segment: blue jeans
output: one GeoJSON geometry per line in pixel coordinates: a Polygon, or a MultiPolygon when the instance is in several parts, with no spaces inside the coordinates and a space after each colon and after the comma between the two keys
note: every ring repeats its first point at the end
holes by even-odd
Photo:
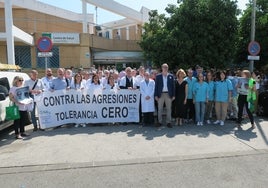
{"type": "Polygon", "coordinates": [[[31,113],[31,117],[32,123],[35,129],[36,127],[37,129],[37,124],[36,115],[35,110],[36,112],[36,104],[34,101],[34,107],[32,111],[29,113],[31,113]]]}
{"type": "Polygon", "coordinates": [[[202,122],[204,121],[205,109],[206,103],[204,102],[195,102],[195,110],[196,122],[202,122]]]}

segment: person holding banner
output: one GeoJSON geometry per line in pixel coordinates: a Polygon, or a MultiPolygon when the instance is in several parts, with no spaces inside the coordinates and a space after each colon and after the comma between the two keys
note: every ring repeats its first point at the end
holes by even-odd
{"type": "Polygon", "coordinates": [[[136,82],[135,77],[132,76],[132,71],[131,67],[128,67],[125,69],[126,75],[121,78],[120,83],[120,89],[136,89],[136,82]]]}
{"type": "Polygon", "coordinates": [[[105,71],[104,69],[104,77],[100,78],[101,84],[104,86],[107,84],[109,75],[110,75],[110,71],[106,69],[105,71]]]}
{"type": "Polygon", "coordinates": [[[91,81],[91,84],[90,84],[88,89],[97,90],[97,89],[101,89],[102,90],[103,89],[103,85],[101,83],[99,76],[99,74],[94,74],[91,81]]]}
{"type": "Polygon", "coordinates": [[[67,83],[67,87],[69,87],[70,89],[71,85],[72,81],[73,83],[73,71],[71,69],[67,69],[66,71],[65,69],[65,78],[67,83]]]}
{"type": "Polygon", "coordinates": [[[119,86],[120,81],[119,74],[117,70],[113,71],[113,73],[111,75],[113,76],[114,80],[115,83],[119,86]]]}
{"type": "Polygon", "coordinates": [[[34,105],[33,110],[29,113],[31,113],[31,120],[34,127],[33,131],[37,131],[38,130],[37,128],[36,111],[36,102],[38,98],[44,90],[43,82],[39,79],[38,78],[38,74],[37,70],[31,70],[30,75],[29,73],[30,79],[28,80],[26,80],[24,86],[29,86],[30,92],[30,97],[34,99],[34,105]]]}
{"type": "Polygon", "coordinates": [[[19,109],[20,118],[16,120],[14,120],[14,124],[15,138],[18,139],[24,139],[24,137],[29,136],[25,134],[25,124],[27,117],[28,119],[27,105],[19,101],[24,99],[24,97],[25,93],[19,92],[17,90],[23,87],[23,81],[24,81],[23,77],[19,76],[15,76],[13,80],[12,87],[10,88],[9,95],[10,101],[14,103],[19,109]]]}
{"type": "MultiPolygon", "coordinates": [[[[131,90],[136,89],[136,80],[134,76],[133,75],[132,69],[131,67],[127,67],[125,70],[125,74],[127,74],[120,79],[120,83],[119,85],[120,89],[127,89],[131,90]]],[[[127,125],[127,123],[123,123],[123,125],[127,125]]],[[[139,116],[139,121],[141,121],[141,119],[139,116]]]]}
{"type": "Polygon", "coordinates": [[[85,80],[82,79],[82,75],[80,73],[76,73],[74,76],[74,78],[71,83],[71,89],[82,90],[86,87],[86,85],[85,80]]]}
{"type": "Polygon", "coordinates": [[[162,122],[163,108],[165,103],[166,109],[166,120],[167,126],[168,128],[172,128],[171,121],[171,108],[172,102],[175,98],[174,79],[173,75],[169,73],[168,72],[168,66],[165,62],[165,64],[162,64],[162,73],[161,73],[156,76],[155,83],[155,94],[154,92],[155,99],[158,103],[158,122],[157,127],[161,126],[162,122]]]}
{"type": "MultiPolygon", "coordinates": [[[[84,89],[85,89],[86,85],[85,80],[82,79],[82,75],[80,73],[76,73],[74,76],[74,78],[72,80],[71,85],[71,89],[80,90],[80,91],[84,89]]],[[[85,123],[81,123],[79,124],[75,124],[75,126],[76,128],[80,126],[85,127],[86,127],[86,124],[85,123]]]]}
{"type": "Polygon", "coordinates": [[[46,76],[45,76],[42,78],[41,79],[42,83],[43,81],[44,91],[49,91],[50,89],[50,88],[52,81],[54,78],[52,71],[52,69],[48,68],[46,71],[46,76]]]}
{"type": "Polygon", "coordinates": [[[51,91],[57,90],[68,89],[70,88],[70,84],[69,86],[67,79],[66,80],[64,76],[65,74],[65,70],[63,68],[59,68],[57,71],[57,78],[53,79],[51,83],[50,90],[51,91]]]}
{"type": "Polygon", "coordinates": [[[104,88],[104,89],[111,90],[115,90],[120,89],[117,83],[115,83],[115,80],[113,75],[111,75],[108,77],[108,81],[104,88]]]}
{"type": "Polygon", "coordinates": [[[144,78],[146,78],[140,83],[141,101],[141,110],[143,114],[144,124],[145,125],[150,125],[154,124],[154,112],[155,110],[154,99],[155,81],[151,79],[150,80],[150,76],[149,72],[145,72],[144,74],[144,78]]]}
{"type": "MultiPolygon", "coordinates": [[[[65,69],[63,68],[58,68],[57,73],[57,78],[54,78],[51,83],[50,87],[50,91],[52,92],[56,90],[62,90],[64,89],[69,90],[70,88],[70,84],[67,78],[65,78],[65,69]]],[[[61,126],[57,126],[59,127],[55,127],[58,128],[63,127],[61,126]]]]}

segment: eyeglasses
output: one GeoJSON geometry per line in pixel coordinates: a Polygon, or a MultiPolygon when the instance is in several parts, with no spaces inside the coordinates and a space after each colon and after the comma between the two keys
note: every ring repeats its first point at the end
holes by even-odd
{"type": "Polygon", "coordinates": [[[23,80],[19,79],[21,80],[17,80],[21,82],[25,80],[23,80]]]}

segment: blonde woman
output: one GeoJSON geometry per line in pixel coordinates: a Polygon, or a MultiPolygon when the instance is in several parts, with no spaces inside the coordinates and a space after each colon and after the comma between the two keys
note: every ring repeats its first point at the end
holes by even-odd
{"type": "MultiPolygon", "coordinates": [[[[247,70],[243,70],[238,82],[237,89],[239,95],[238,98],[238,121],[237,119],[238,127],[240,127],[241,126],[242,120],[243,109],[245,108],[251,123],[251,128],[254,129],[255,127],[254,122],[254,118],[251,112],[248,107],[247,94],[248,96],[249,90],[249,80],[251,76],[251,73],[247,70]]],[[[256,89],[255,81],[254,80],[254,85],[252,89],[253,90],[255,91],[256,89]]]]}
{"type": "Polygon", "coordinates": [[[17,106],[18,106],[20,115],[20,119],[14,120],[14,129],[16,137],[16,139],[22,139],[27,136],[25,133],[25,124],[27,117],[28,119],[27,105],[20,102],[19,102],[18,98],[21,97],[17,95],[20,95],[15,91],[19,88],[23,87],[23,81],[24,81],[23,77],[19,76],[16,76],[13,80],[12,87],[10,88],[9,95],[10,100],[17,106]]]}
{"type": "Polygon", "coordinates": [[[187,81],[184,80],[184,79],[186,75],[185,71],[183,69],[179,69],[176,74],[177,78],[175,82],[175,95],[174,108],[176,120],[176,125],[182,125],[183,121],[183,119],[186,119],[186,107],[187,101],[188,85],[187,81]]]}

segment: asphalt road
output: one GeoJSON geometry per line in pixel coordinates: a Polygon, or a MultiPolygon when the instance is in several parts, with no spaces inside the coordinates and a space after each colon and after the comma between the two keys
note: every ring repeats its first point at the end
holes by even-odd
{"type": "Polygon", "coordinates": [[[138,125],[116,126],[89,126],[85,128],[75,128],[71,126],[52,130],[32,132],[32,126],[27,126],[27,132],[31,135],[25,140],[15,140],[13,130],[7,130],[0,133],[0,187],[6,188],[21,187],[27,188],[44,187],[130,187],[256,187],[267,187],[268,181],[267,177],[268,171],[268,119],[256,118],[256,129],[251,129],[249,123],[243,125],[241,129],[237,129],[236,125],[230,121],[223,126],[207,125],[200,127],[191,124],[170,129],[166,127],[143,127],[138,125]]]}

